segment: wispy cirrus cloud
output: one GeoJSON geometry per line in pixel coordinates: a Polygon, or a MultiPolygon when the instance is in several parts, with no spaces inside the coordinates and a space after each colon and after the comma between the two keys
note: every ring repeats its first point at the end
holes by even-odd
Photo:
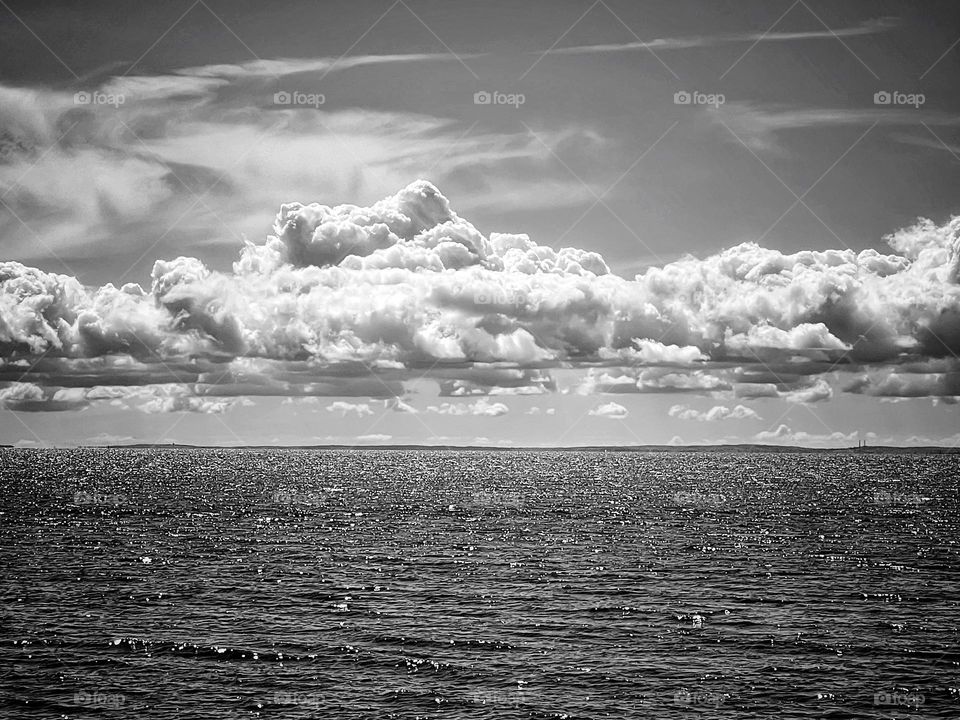
{"type": "Polygon", "coordinates": [[[888,31],[898,25],[896,18],[884,17],[865,21],[856,25],[842,28],[807,31],[759,31],[725,34],[687,36],[655,39],[648,41],[641,41],[560,47],[551,49],[549,54],[579,54],[625,52],[640,50],[680,50],[738,43],[768,43],[842,38],[877,34],[888,31]]]}
{"type": "Polygon", "coordinates": [[[306,187],[312,196],[371,199],[388,194],[418,175],[468,189],[469,207],[505,210],[579,205],[596,198],[590,174],[574,179],[556,161],[573,152],[603,153],[605,139],[584,127],[538,128],[536,134],[476,129],[449,118],[336,103],[334,97],[309,107],[275,101],[277,88],[316,85],[325,74],[368,65],[394,66],[451,60],[449,53],[301,59],[260,60],[237,65],[207,65],[153,75],[115,76],[75,94],[61,90],[0,86],[0,226],[7,256],[32,260],[95,255],[109,247],[140,263],[157,244],[168,252],[196,245],[236,244],[246,237],[260,237],[267,228],[264,221],[281,200],[301,196],[306,187]]]}
{"type": "Polygon", "coordinates": [[[755,151],[783,151],[780,135],[791,131],[849,126],[868,126],[876,124],[882,127],[923,127],[922,123],[935,127],[960,127],[960,115],[912,107],[893,107],[873,105],[873,97],[865,94],[862,107],[848,108],[801,108],[745,102],[728,102],[719,108],[706,110],[704,117],[732,142],[740,141],[755,151]]]}

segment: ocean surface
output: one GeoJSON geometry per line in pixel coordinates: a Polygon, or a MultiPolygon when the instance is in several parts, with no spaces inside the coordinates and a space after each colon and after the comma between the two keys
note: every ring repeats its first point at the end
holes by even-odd
{"type": "Polygon", "coordinates": [[[927,455],[469,451],[134,450],[0,451],[0,717],[195,718],[960,718],[960,529],[959,456],[927,455]]]}

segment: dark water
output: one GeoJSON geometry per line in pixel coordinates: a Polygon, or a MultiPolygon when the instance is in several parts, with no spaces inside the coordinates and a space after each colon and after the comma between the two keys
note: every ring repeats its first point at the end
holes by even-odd
{"type": "Polygon", "coordinates": [[[565,718],[635,717],[960,718],[958,457],[927,455],[569,453],[565,452],[102,451],[2,451],[0,713],[2,717],[565,718]]]}

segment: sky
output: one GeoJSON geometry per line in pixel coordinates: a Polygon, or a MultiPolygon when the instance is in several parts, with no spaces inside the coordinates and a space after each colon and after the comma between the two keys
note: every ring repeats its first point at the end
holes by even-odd
{"type": "Polygon", "coordinates": [[[760,443],[812,446],[960,444],[960,196],[960,21],[955,2],[696,1],[534,0],[525,3],[406,0],[316,2],[183,1],[149,4],[0,1],[0,413],[0,442],[27,446],[172,442],[194,444],[449,444],[509,446],[760,443]]]}

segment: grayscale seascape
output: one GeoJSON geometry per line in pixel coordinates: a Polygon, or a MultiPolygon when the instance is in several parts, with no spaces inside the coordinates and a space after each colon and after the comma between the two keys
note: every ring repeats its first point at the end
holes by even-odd
{"type": "Polygon", "coordinates": [[[0,720],[691,720],[960,720],[960,0],[0,0],[0,720]]]}
{"type": "Polygon", "coordinates": [[[905,455],[472,451],[116,450],[3,451],[0,545],[4,614],[0,638],[4,717],[102,717],[119,708],[123,717],[552,718],[701,717],[956,718],[959,707],[958,455],[905,455]]]}

